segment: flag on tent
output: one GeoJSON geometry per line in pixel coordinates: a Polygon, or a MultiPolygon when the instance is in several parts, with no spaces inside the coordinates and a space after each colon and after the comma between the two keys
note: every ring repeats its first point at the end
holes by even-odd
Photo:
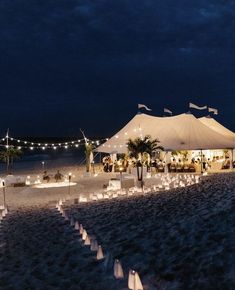
{"type": "Polygon", "coordinates": [[[172,115],[173,114],[172,111],[166,108],[164,108],[164,113],[168,113],[172,115]]]}
{"type": "Polygon", "coordinates": [[[218,115],[218,110],[217,109],[208,107],[208,111],[214,114],[214,115],[218,115]]]}
{"type": "Polygon", "coordinates": [[[145,109],[148,111],[153,111],[145,105],[143,104],[138,104],[138,109],[144,108],[145,109]]]}
{"type": "Polygon", "coordinates": [[[203,110],[207,109],[207,106],[198,106],[192,103],[189,103],[189,108],[195,108],[193,109],[203,110]]]}

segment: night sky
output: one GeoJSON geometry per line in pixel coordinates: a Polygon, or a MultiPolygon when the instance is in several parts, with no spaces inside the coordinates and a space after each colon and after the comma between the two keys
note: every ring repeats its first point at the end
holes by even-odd
{"type": "Polygon", "coordinates": [[[200,105],[208,105],[219,109],[220,115],[216,118],[229,128],[235,131],[235,0],[229,0],[134,0],[75,0],[0,0],[0,95],[1,99],[0,134],[3,135],[7,127],[14,136],[81,136],[78,128],[83,128],[88,136],[110,136],[123,126],[137,111],[137,103],[143,103],[153,109],[152,114],[161,116],[165,106],[176,114],[186,112],[190,101],[200,105]]]}

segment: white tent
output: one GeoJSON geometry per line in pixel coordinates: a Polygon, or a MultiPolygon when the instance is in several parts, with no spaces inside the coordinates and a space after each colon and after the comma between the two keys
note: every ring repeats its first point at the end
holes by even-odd
{"type": "Polygon", "coordinates": [[[117,153],[127,153],[127,148],[126,144],[129,138],[133,139],[137,137],[144,137],[145,135],[149,135],[153,138],[157,138],[159,141],[159,145],[163,147],[165,151],[182,150],[226,149],[235,148],[235,140],[221,134],[211,129],[200,121],[190,113],[169,117],[157,117],[144,114],[137,114],[132,120],[110,139],[101,146],[97,148],[97,152],[104,152],[112,154],[117,153]]]}
{"type": "Polygon", "coordinates": [[[225,137],[232,138],[230,139],[235,140],[235,133],[225,127],[213,118],[209,116],[205,117],[204,117],[197,119],[200,121],[205,125],[209,127],[211,129],[225,136],[225,137]]]}

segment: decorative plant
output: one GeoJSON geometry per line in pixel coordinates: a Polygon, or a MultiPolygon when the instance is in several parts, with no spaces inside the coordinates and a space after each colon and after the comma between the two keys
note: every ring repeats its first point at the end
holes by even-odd
{"type": "Polygon", "coordinates": [[[127,145],[129,155],[132,159],[134,157],[136,160],[137,176],[139,182],[140,180],[142,187],[143,185],[143,166],[149,164],[148,161],[156,150],[163,150],[162,146],[158,146],[159,141],[156,139],[151,139],[151,135],[147,135],[143,138],[139,138],[139,137],[133,140],[131,139],[128,140],[127,145]]]}

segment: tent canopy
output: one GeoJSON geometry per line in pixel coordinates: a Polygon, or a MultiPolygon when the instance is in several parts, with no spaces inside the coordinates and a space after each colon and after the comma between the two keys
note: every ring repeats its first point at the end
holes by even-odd
{"type": "Polygon", "coordinates": [[[159,139],[159,146],[163,147],[165,151],[184,150],[226,149],[235,148],[235,141],[230,138],[219,133],[205,125],[190,113],[186,113],[175,116],[167,117],[157,117],[144,114],[138,114],[129,122],[116,134],[101,146],[97,148],[97,152],[116,153],[127,153],[127,146],[126,146],[128,139],[134,139],[138,137],[144,137],[145,135],[149,135],[154,139],[159,139]]]}
{"type": "Polygon", "coordinates": [[[211,129],[225,136],[225,137],[232,138],[230,139],[235,140],[235,133],[225,127],[213,118],[209,116],[205,117],[204,117],[197,119],[200,121],[205,125],[209,127],[211,129]]]}

